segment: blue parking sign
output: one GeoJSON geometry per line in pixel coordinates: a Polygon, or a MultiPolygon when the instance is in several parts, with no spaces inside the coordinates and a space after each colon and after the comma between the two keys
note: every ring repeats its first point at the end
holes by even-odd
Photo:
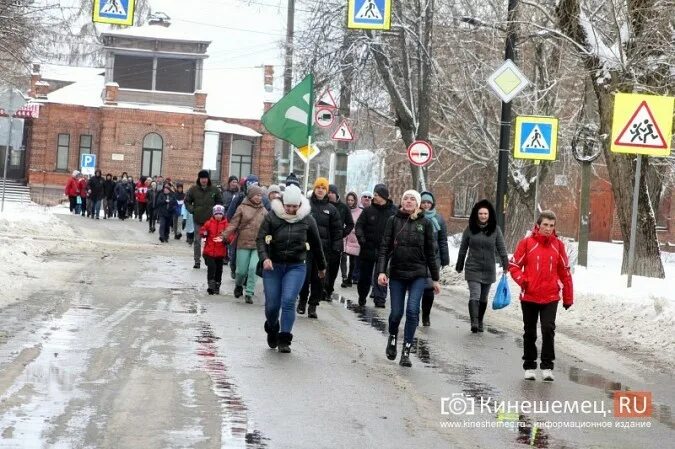
{"type": "Polygon", "coordinates": [[[348,0],[348,19],[347,28],[352,29],[389,30],[391,25],[391,0],[348,0]]]}
{"type": "Polygon", "coordinates": [[[83,174],[93,175],[95,171],[96,165],[96,154],[85,154],[87,153],[81,155],[80,167],[83,174]]]}

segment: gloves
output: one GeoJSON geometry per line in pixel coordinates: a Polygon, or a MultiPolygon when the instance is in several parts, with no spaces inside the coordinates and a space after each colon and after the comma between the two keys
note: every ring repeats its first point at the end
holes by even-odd
{"type": "Polygon", "coordinates": [[[563,304],[564,309],[567,310],[573,305],[571,304],[563,304]]]}
{"type": "Polygon", "coordinates": [[[463,270],[463,264],[458,264],[460,263],[456,264],[455,271],[456,269],[457,273],[461,273],[463,270]]]}

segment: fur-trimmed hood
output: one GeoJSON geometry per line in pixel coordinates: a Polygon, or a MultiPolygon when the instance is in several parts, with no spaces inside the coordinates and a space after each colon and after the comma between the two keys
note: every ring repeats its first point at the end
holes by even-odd
{"type": "Polygon", "coordinates": [[[302,220],[311,213],[311,206],[309,200],[303,196],[301,202],[301,204],[297,211],[296,215],[290,215],[285,212],[284,206],[281,200],[275,199],[271,201],[271,209],[274,214],[281,219],[289,223],[294,223],[298,222],[302,220]]]}
{"type": "Polygon", "coordinates": [[[472,233],[476,234],[483,231],[488,235],[491,235],[495,230],[497,226],[496,213],[494,208],[490,201],[484,199],[479,201],[473,206],[469,220],[469,227],[472,233]],[[486,208],[489,212],[489,216],[486,228],[482,229],[479,227],[478,212],[480,208],[486,208]]]}

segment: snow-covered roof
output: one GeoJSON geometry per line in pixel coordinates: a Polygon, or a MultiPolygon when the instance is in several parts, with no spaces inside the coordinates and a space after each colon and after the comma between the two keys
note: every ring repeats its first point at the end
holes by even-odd
{"type": "Polygon", "coordinates": [[[205,121],[205,131],[209,131],[223,133],[245,136],[255,137],[259,137],[262,135],[251,128],[236,124],[228,123],[222,120],[214,120],[210,119],[205,121]]]}
{"type": "Polygon", "coordinates": [[[100,75],[93,75],[88,78],[80,80],[55,91],[51,92],[47,95],[46,103],[55,103],[75,105],[90,107],[100,107],[103,105],[102,94],[104,86],[104,76],[100,75]]]}
{"type": "Polygon", "coordinates": [[[130,27],[122,29],[112,30],[101,33],[101,37],[108,35],[113,36],[132,37],[155,40],[166,40],[205,43],[210,43],[211,41],[203,36],[196,35],[194,29],[173,25],[166,27],[159,25],[146,25],[138,27],[130,27]]]}
{"type": "Polygon", "coordinates": [[[50,64],[40,64],[40,72],[43,80],[52,80],[66,82],[74,82],[86,80],[90,80],[97,75],[103,75],[105,70],[104,68],[85,67],[74,67],[50,64]]]}

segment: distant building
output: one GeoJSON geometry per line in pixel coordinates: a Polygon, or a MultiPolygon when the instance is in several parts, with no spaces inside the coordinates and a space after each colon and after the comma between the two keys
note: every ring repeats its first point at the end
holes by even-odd
{"type": "Polygon", "coordinates": [[[127,172],[136,179],[142,176],[162,175],[179,181],[194,182],[198,171],[208,165],[215,183],[225,180],[231,175],[244,176],[254,172],[264,184],[272,183],[275,139],[265,131],[260,121],[273,85],[273,68],[269,66],[248,69],[210,70],[204,67],[210,42],[188,37],[172,30],[164,19],[147,25],[102,33],[106,63],[104,69],[35,65],[31,79],[32,104],[39,104],[39,116],[25,120],[24,134],[25,146],[24,171],[16,170],[14,178],[26,180],[32,191],[61,189],[73,170],[80,169],[80,155],[88,153],[97,155],[97,168],[116,175],[127,172]]]}

